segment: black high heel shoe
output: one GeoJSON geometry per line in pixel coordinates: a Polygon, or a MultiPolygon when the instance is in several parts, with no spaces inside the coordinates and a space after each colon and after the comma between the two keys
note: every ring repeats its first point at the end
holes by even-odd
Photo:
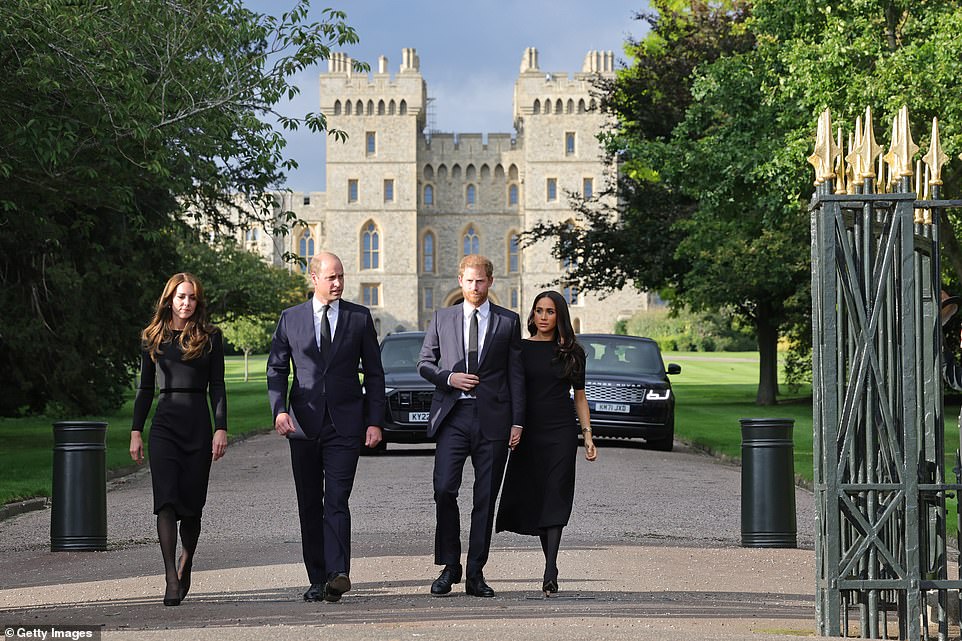
{"type": "Polygon", "coordinates": [[[182,600],[181,593],[181,587],[179,581],[173,584],[173,587],[168,580],[163,602],[164,606],[179,606],[182,600]]]}
{"type": "Polygon", "coordinates": [[[545,598],[548,598],[552,594],[557,593],[559,589],[557,578],[558,573],[556,569],[552,574],[545,573],[542,589],[545,598]]]}
{"type": "Polygon", "coordinates": [[[180,566],[178,570],[178,577],[180,586],[179,591],[180,600],[183,600],[187,595],[189,591],[191,583],[192,557],[188,557],[185,555],[180,556],[180,566]]]}

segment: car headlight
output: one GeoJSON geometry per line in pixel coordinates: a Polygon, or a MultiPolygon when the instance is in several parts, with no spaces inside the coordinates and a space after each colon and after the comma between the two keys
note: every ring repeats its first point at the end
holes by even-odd
{"type": "Polygon", "coordinates": [[[671,395],[671,389],[649,389],[646,394],[646,400],[657,401],[664,401],[669,399],[671,395]]]}
{"type": "Polygon", "coordinates": [[[385,395],[388,395],[395,391],[395,388],[390,387],[386,387],[385,390],[385,395]]]}

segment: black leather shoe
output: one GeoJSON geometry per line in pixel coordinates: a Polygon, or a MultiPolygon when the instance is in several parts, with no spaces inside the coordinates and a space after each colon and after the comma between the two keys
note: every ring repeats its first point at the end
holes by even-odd
{"type": "Polygon", "coordinates": [[[462,572],[462,566],[458,564],[456,565],[446,565],[438,578],[432,583],[431,590],[431,595],[440,596],[450,593],[453,585],[461,582],[462,572]]]}
{"type": "Polygon", "coordinates": [[[336,573],[330,577],[325,586],[323,597],[324,600],[330,602],[336,602],[340,600],[342,594],[351,589],[351,581],[346,573],[336,573]]]}
{"type": "Polygon", "coordinates": [[[465,583],[465,587],[467,595],[482,597],[495,597],[495,592],[485,581],[483,575],[479,575],[475,577],[468,577],[465,583]]]}
{"type": "Polygon", "coordinates": [[[313,602],[320,601],[324,598],[325,584],[312,584],[303,595],[304,601],[313,602]]]}

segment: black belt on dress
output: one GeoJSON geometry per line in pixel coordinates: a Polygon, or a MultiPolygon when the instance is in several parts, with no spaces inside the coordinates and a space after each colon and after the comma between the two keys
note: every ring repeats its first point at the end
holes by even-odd
{"type": "Polygon", "coordinates": [[[206,393],[207,389],[189,388],[162,388],[158,391],[162,394],[169,393],[197,393],[202,394],[206,393]]]}

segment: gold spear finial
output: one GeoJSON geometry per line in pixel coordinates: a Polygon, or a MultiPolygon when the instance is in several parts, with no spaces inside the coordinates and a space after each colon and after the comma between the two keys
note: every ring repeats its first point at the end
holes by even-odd
{"type": "MultiPolygon", "coordinates": [[[[850,132],[848,139],[848,143],[847,148],[849,152],[846,158],[846,184],[847,186],[846,193],[852,195],[856,193],[857,174],[855,164],[858,160],[858,156],[853,150],[855,146],[855,136],[850,132]]],[[[856,132],[859,132],[860,125],[860,121],[857,117],[856,124],[856,132]]]]}
{"type": "Polygon", "coordinates": [[[899,143],[896,149],[899,160],[901,171],[897,173],[897,177],[909,176],[913,175],[913,157],[919,152],[919,147],[912,139],[907,106],[903,106],[900,110],[898,116],[900,132],[899,139],[899,143]]]}
{"type": "Polygon", "coordinates": [[[891,141],[889,151],[882,157],[889,168],[889,178],[888,182],[891,183],[891,177],[900,173],[901,167],[899,166],[900,158],[896,151],[899,145],[899,136],[901,132],[899,123],[901,112],[893,118],[891,141]]]}
{"type": "Polygon", "coordinates": [[[876,159],[881,154],[882,148],[876,141],[871,111],[870,107],[866,107],[865,118],[861,139],[856,141],[856,152],[859,156],[860,172],[858,175],[859,180],[875,177],[875,171],[876,159]]]}
{"type": "Polygon", "coordinates": [[[856,117],[854,138],[850,133],[848,147],[848,153],[844,158],[849,165],[851,182],[857,180],[861,180],[863,172],[861,158],[858,152],[862,142],[862,125],[861,116],[856,117]]]}
{"type": "Polygon", "coordinates": [[[815,184],[818,185],[824,182],[822,175],[824,174],[822,162],[822,155],[821,151],[826,144],[826,137],[830,138],[830,134],[826,135],[824,112],[818,118],[816,134],[816,139],[814,151],[806,160],[813,166],[815,173],[815,184]]]}
{"type": "Polygon", "coordinates": [[[941,146],[937,117],[933,117],[930,149],[923,159],[927,167],[931,185],[941,185],[941,170],[943,165],[948,161],[948,157],[944,152],[941,146]]]}
{"type": "Polygon", "coordinates": [[[834,160],[834,175],[836,182],[836,188],[835,193],[840,194],[846,193],[846,185],[847,169],[846,164],[841,152],[843,148],[843,132],[841,126],[837,130],[837,137],[836,146],[839,151],[834,160]]]}

